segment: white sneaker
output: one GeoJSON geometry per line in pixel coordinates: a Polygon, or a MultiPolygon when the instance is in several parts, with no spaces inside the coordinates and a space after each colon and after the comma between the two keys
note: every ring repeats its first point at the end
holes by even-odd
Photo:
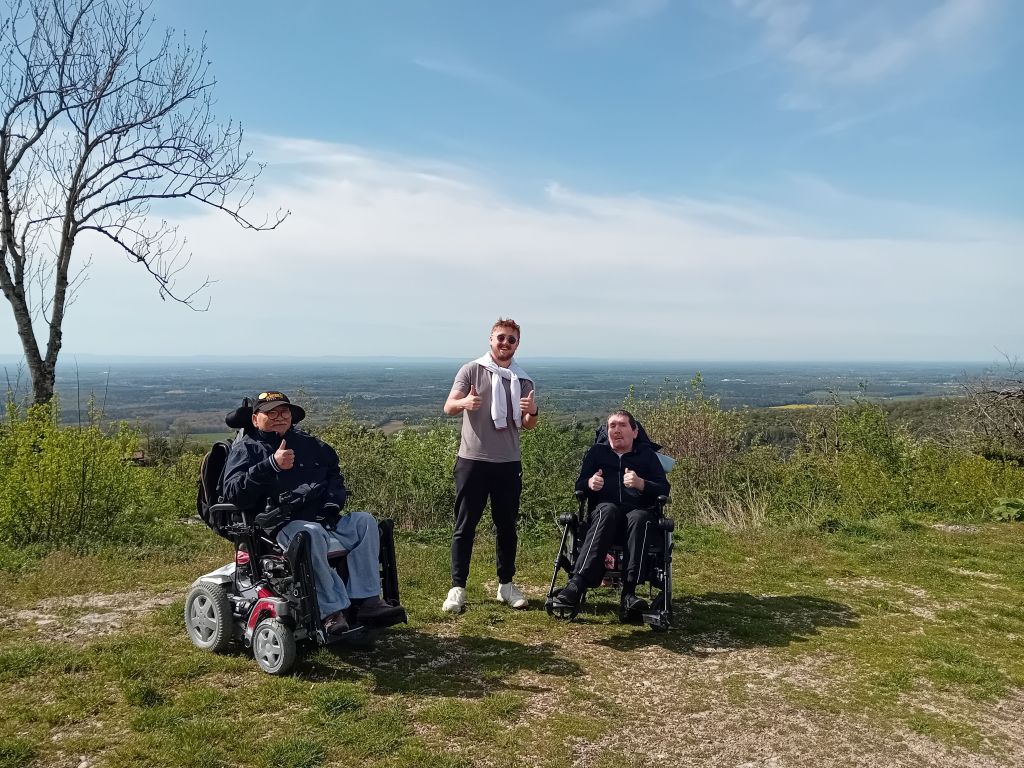
{"type": "Polygon", "coordinates": [[[503,602],[515,609],[523,609],[527,607],[528,601],[519,588],[513,583],[509,582],[504,584],[499,584],[496,597],[498,601],[503,602]]]}
{"type": "Polygon", "coordinates": [[[465,607],[465,588],[459,587],[452,587],[449,591],[446,598],[443,603],[442,608],[443,612],[456,613],[461,613],[465,607]]]}

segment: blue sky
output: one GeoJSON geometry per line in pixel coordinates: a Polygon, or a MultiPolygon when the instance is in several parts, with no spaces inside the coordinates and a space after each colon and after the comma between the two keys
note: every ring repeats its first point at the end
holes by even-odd
{"type": "MultiPolygon", "coordinates": [[[[477,356],[495,316],[510,313],[524,325],[523,355],[683,359],[991,359],[1024,353],[1018,301],[1024,291],[1023,108],[1018,89],[1024,66],[1024,6],[1009,0],[904,0],[900,3],[781,0],[650,0],[515,2],[294,2],[157,0],[156,21],[208,41],[221,115],[242,121],[255,156],[269,164],[252,209],[290,208],[293,216],[275,233],[254,236],[195,209],[172,209],[195,254],[180,284],[214,278],[205,314],[166,304],[131,265],[100,250],[67,321],[66,351],[105,354],[205,354],[239,350],[237,336],[259,325],[266,344],[295,354],[477,356]]],[[[12,320],[0,316],[0,351],[17,352],[12,320]]]]}

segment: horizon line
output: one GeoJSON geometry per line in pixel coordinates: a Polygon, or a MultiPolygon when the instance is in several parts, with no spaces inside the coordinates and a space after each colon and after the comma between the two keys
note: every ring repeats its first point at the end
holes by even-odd
{"type": "MultiPolygon", "coordinates": [[[[463,357],[443,355],[435,356],[373,355],[277,355],[268,356],[246,355],[152,355],[88,353],[69,353],[62,356],[57,366],[73,365],[81,357],[89,361],[104,360],[123,362],[153,362],[174,363],[196,362],[230,364],[240,363],[297,362],[368,362],[388,361],[418,363],[466,361],[463,357]]],[[[975,365],[1000,365],[1000,360],[968,359],[925,359],[856,357],[844,358],[720,358],[588,357],[568,355],[544,355],[540,356],[523,356],[524,360],[535,362],[559,362],[641,364],[645,363],[672,364],[876,364],[921,365],[937,364],[948,365],[966,364],[975,365]]],[[[0,352],[0,363],[26,364],[24,354],[0,352]]]]}

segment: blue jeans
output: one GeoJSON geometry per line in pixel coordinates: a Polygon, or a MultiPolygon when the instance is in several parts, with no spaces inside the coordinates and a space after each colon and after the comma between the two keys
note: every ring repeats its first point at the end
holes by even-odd
{"type": "Polygon", "coordinates": [[[298,520],[287,523],[277,534],[277,542],[284,550],[301,530],[310,533],[310,555],[321,618],[349,607],[351,600],[380,595],[381,586],[379,564],[379,530],[375,518],[367,512],[355,511],[342,516],[334,531],[327,530],[320,523],[298,520]],[[343,581],[336,570],[328,562],[328,553],[347,550],[348,584],[343,581]]]}

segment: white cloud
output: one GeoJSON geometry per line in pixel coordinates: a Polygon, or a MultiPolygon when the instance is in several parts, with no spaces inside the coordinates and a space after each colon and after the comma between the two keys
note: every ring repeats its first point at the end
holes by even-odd
{"type": "Polygon", "coordinates": [[[887,13],[876,6],[851,5],[853,12],[825,20],[815,16],[814,11],[822,8],[804,0],[734,0],[734,5],[743,15],[761,25],[764,43],[779,55],[801,77],[821,84],[850,86],[876,83],[904,70],[926,56],[942,54],[952,46],[970,38],[977,30],[994,17],[1000,6],[999,0],[944,0],[933,4],[928,12],[911,18],[904,18],[905,8],[899,4],[889,5],[887,13]]]}
{"type": "Polygon", "coordinates": [[[449,54],[444,56],[421,56],[413,59],[414,65],[423,70],[484,88],[488,90],[498,91],[508,94],[528,95],[523,89],[509,80],[479,66],[449,54]]]}
{"type": "MultiPolygon", "coordinates": [[[[989,358],[993,347],[1019,351],[1024,345],[1013,311],[1024,284],[1018,261],[1024,245],[1020,225],[851,196],[819,179],[797,176],[791,185],[802,202],[791,207],[749,200],[590,195],[553,183],[531,202],[509,198],[498,186],[467,169],[312,141],[266,138],[257,155],[272,160],[253,209],[291,208],[293,215],[277,232],[248,233],[202,210],[181,222],[195,250],[193,278],[214,277],[211,311],[202,314],[156,301],[156,291],[138,269],[105,251],[97,252],[92,277],[67,320],[65,351],[134,354],[240,354],[253,348],[284,354],[442,356],[476,355],[495,316],[512,315],[525,325],[523,356],[548,355],[686,359],[711,358],[989,358]],[[860,223],[856,232],[838,225],[851,213],[860,223]]],[[[10,319],[0,321],[0,351],[18,351],[10,319]]]]}

